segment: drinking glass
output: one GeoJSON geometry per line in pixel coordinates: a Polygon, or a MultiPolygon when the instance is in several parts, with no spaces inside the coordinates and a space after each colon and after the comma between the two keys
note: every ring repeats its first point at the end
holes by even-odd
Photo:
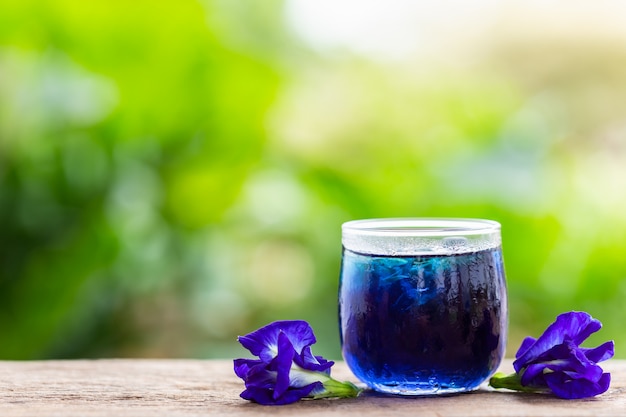
{"type": "Polygon", "coordinates": [[[385,393],[409,395],[433,395],[475,390],[496,371],[504,355],[507,327],[507,297],[501,245],[500,224],[494,221],[477,219],[395,218],[350,221],[342,225],[342,260],[339,290],[339,310],[340,332],[343,357],[355,376],[374,390],[385,393]]]}

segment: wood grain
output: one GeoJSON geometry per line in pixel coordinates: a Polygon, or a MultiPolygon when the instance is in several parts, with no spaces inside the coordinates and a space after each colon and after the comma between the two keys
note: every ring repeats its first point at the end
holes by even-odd
{"type": "MultiPolygon", "coordinates": [[[[34,361],[26,362],[0,361],[0,417],[60,416],[113,416],[117,417],[138,416],[298,416],[317,415],[340,416],[471,416],[626,416],[626,361],[613,360],[606,362],[604,368],[612,374],[612,384],[608,392],[596,398],[581,400],[561,400],[545,395],[498,392],[485,388],[472,393],[441,397],[412,398],[385,396],[367,393],[355,399],[303,401],[291,405],[275,407],[261,406],[238,398],[244,384],[232,372],[232,360],[76,360],[72,361],[34,361]]],[[[338,379],[356,381],[343,363],[336,363],[332,374],[338,379]]],[[[507,373],[511,368],[508,361],[502,370],[507,373]]]]}

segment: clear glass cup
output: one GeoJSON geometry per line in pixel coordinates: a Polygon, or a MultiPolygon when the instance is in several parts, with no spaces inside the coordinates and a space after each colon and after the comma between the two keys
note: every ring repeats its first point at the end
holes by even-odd
{"type": "Polygon", "coordinates": [[[374,390],[385,393],[409,395],[433,395],[475,390],[495,372],[504,356],[507,328],[507,297],[501,245],[500,224],[494,221],[475,219],[398,218],[358,220],[342,224],[342,261],[339,290],[339,317],[343,358],[355,376],[374,390]]]}

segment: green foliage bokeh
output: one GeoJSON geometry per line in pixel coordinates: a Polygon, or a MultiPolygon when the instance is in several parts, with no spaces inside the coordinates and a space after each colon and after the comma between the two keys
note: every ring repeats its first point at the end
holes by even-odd
{"type": "Polygon", "coordinates": [[[239,357],[235,337],[273,320],[302,318],[311,321],[319,340],[315,353],[339,358],[336,297],[341,245],[340,224],[349,219],[375,217],[480,217],[501,221],[510,300],[510,356],[525,334],[536,335],[563,310],[587,310],[606,325],[596,340],[615,338],[619,357],[626,297],[626,218],[624,214],[626,145],[619,104],[626,91],[625,57],[616,50],[590,46],[581,53],[575,40],[536,44],[493,42],[480,62],[463,68],[407,62],[391,66],[343,50],[324,55],[307,48],[285,24],[280,1],[251,6],[238,1],[86,2],[68,1],[4,1],[0,21],[0,359],[96,357],[239,357]]]}

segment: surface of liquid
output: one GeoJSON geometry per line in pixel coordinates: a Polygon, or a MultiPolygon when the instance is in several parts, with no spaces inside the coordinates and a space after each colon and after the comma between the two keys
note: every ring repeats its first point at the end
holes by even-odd
{"type": "Polygon", "coordinates": [[[506,288],[500,247],[482,251],[448,255],[390,257],[358,254],[344,248],[339,291],[339,313],[343,356],[353,373],[372,388],[382,392],[411,395],[423,395],[474,390],[495,372],[503,357],[506,339],[507,312],[506,288]]]}

